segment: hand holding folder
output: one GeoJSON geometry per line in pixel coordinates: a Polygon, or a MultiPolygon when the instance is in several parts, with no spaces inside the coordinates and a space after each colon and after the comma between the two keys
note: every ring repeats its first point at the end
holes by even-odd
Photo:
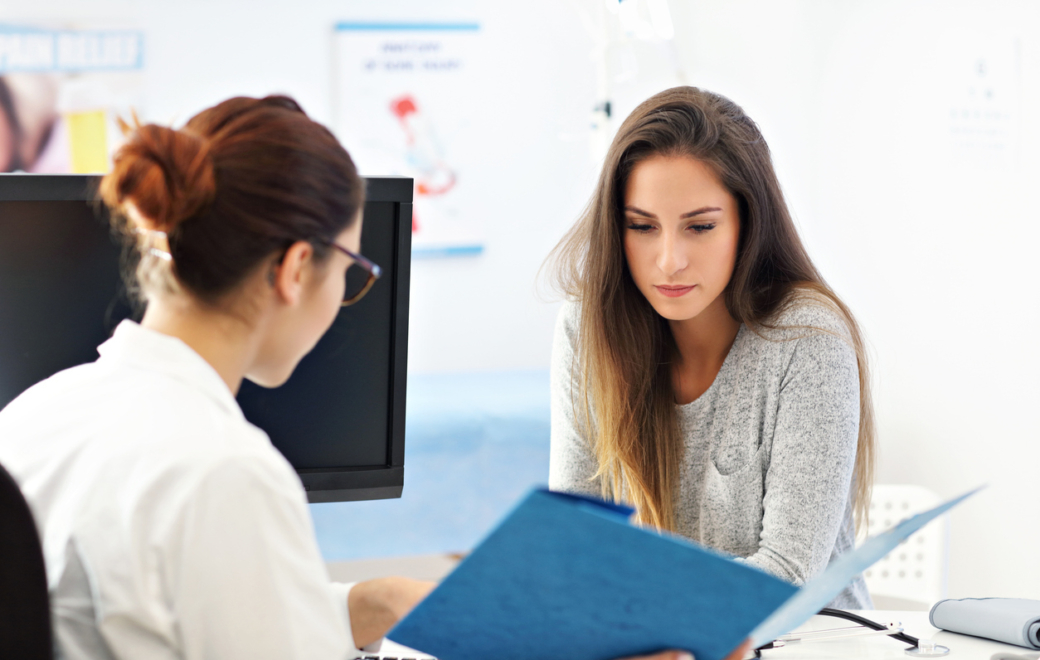
{"type": "Polygon", "coordinates": [[[757,569],[680,538],[656,533],[629,524],[630,508],[586,498],[541,490],[530,493],[452,574],[387,635],[395,641],[447,660],[601,660],[649,654],[662,649],[688,649],[699,660],[721,660],[749,635],[756,647],[796,628],[832,600],[854,576],[886,554],[902,540],[976,491],[969,493],[905,521],[833,562],[825,572],[800,589],[757,569]]]}

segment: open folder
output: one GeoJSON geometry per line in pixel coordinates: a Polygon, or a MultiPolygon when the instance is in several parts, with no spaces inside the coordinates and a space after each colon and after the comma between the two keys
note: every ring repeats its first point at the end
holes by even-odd
{"type": "Polygon", "coordinates": [[[630,525],[631,509],[593,499],[542,490],[532,491],[486,539],[422,602],[387,635],[396,642],[448,660],[608,660],[674,648],[691,651],[698,660],[719,660],[750,636],[756,647],[796,628],[829,603],[858,574],[885,555],[909,535],[974,493],[977,489],[906,520],[831,563],[825,572],[800,588],[687,540],[630,525]]]}

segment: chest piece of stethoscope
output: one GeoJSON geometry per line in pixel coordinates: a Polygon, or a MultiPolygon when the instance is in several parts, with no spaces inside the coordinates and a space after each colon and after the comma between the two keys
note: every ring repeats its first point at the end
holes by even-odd
{"type": "Polygon", "coordinates": [[[906,649],[905,653],[909,656],[921,658],[946,656],[950,653],[950,649],[945,646],[937,644],[934,641],[922,639],[918,641],[918,646],[912,648],[906,649]]]}

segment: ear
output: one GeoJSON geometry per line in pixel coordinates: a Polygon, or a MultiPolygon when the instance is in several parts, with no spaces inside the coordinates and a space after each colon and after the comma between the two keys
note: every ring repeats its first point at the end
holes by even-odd
{"type": "Polygon", "coordinates": [[[301,299],[313,265],[314,250],[312,245],[306,241],[298,241],[289,247],[280,263],[275,263],[270,276],[275,293],[282,302],[290,306],[295,306],[301,299]]]}

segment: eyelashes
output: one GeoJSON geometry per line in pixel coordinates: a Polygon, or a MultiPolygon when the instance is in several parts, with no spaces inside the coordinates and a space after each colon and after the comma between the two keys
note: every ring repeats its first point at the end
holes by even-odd
{"type": "MultiPolygon", "coordinates": [[[[652,225],[629,222],[626,226],[630,230],[645,234],[656,228],[652,225]]],[[[690,230],[698,234],[707,232],[715,228],[716,223],[707,223],[705,224],[701,224],[689,225],[686,229],[690,230]]]]}

